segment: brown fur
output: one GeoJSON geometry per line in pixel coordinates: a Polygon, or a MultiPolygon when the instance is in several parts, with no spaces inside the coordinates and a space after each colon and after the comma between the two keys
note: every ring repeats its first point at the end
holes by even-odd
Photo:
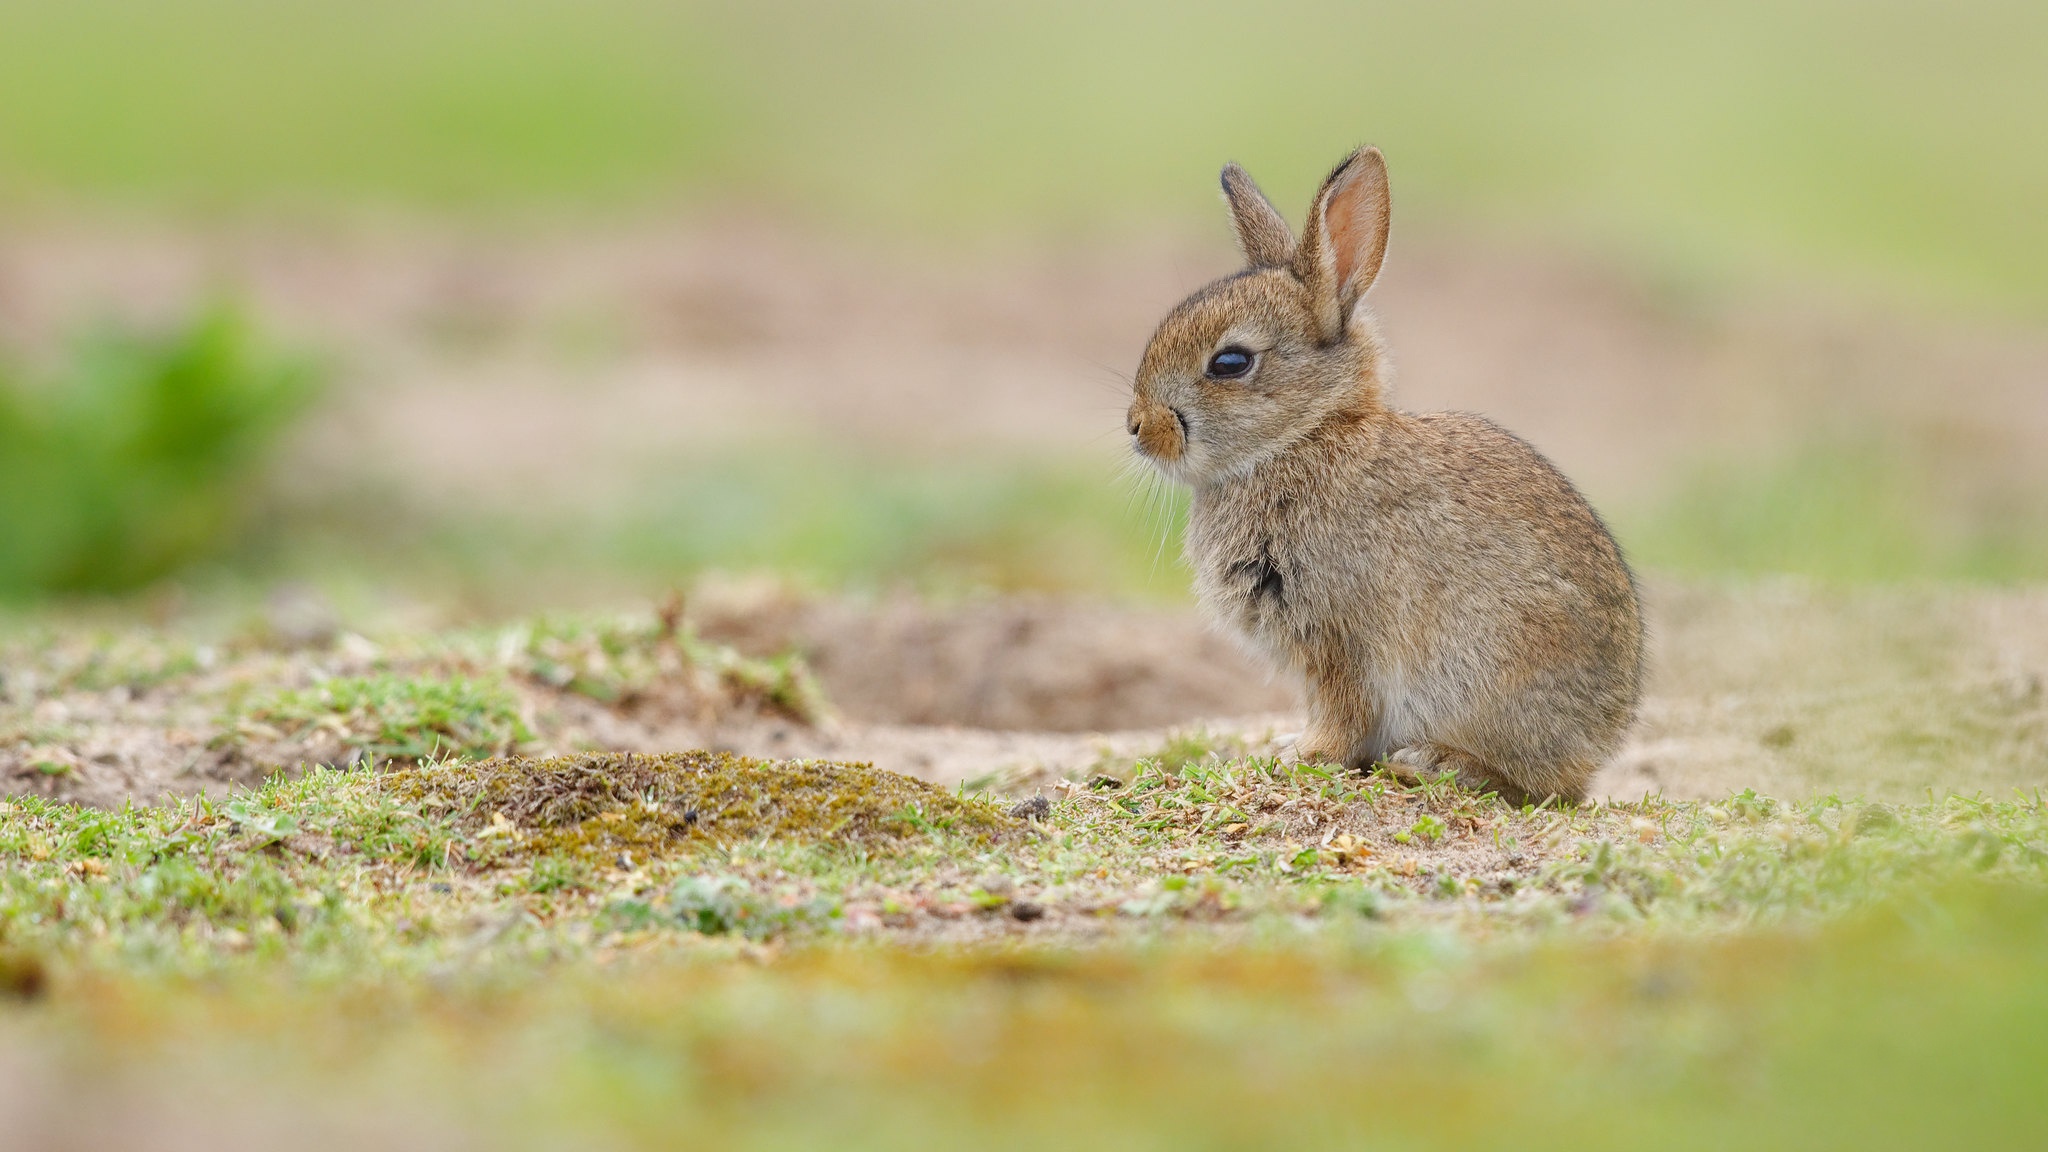
{"type": "Polygon", "coordinates": [[[1341,163],[1319,190],[1299,243],[1284,252],[1275,233],[1280,217],[1236,165],[1224,170],[1225,190],[1249,268],[1198,290],[1164,319],[1141,360],[1129,422],[1136,448],[1168,476],[1194,489],[1185,545],[1204,607],[1305,683],[1311,724],[1297,745],[1298,755],[1359,766],[1383,762],[1408,773],[1445,770],[1509,796],[1578,798],[1632,721],[1640,693],[1643,629],[1635,582],[1609,532],[1572,484],[1532,447],[1478,415],[1398,412],[1384,401],[1382,344],[1361,299],[1380,268],[1390,222],[1384,161],[1368,147],[1341,163]],[[1209,357],[1233,344],[1256,354],[1252,372],[1234,381],[1205,377],[1209,357]]]}

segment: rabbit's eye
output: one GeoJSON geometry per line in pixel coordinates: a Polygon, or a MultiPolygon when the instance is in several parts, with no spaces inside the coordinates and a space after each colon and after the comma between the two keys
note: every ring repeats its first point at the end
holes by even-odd
{"type": "Polygon", "coordinates": [[[1204,374],[1214,379],[1233,379],[1242,377],[1250,371],[1254,362],[1254,356],[1249,350],[1231,345],[1215,353],[1208,363],[1204,374]]]}

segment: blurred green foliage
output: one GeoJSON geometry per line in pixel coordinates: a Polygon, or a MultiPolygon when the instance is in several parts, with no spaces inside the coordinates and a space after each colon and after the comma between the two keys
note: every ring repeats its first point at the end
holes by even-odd
{"type": "Polygon", "coordinates": [[[1011,591],[1177,594],[1189,579],[1178,558],[1186,496],[1147,477],[1122,484],[1106,469],[1067,459],[889,460],[872,453],[776,451],[695,463],[675,470],[604,531],[603,550],[642,570],[692,570],[715,566],[775,569],[842,583],[873,585],[920,582],[933,592],[987,587],[1011,591]]]}
{"type": "MultiPolygon", "coordinates": [[[[914,584],[936,592],[988,589],[1171,599],[1187,596],[1191,577],[1180,552],[1189,494],[1139,469],[1121,481],[1096,461],[1043,459],[907,460],[844,452],[784,450],[698,460],[673,469],[607,518],[585,523],[588,554],[628,571],[667,575],[717,567],[774,570],[840,586],[914,584]]],[[[2048,579],[2048,493],[2012,480],[1958,474],[1956,451],[1901,435],[1816,433],[1775,455],[1711,457],[1673,468],[1669,482],[1640,492],[1608,494],[1600,503],[1632,560],[1653,571],[1709,576],[1791,574],[1837,583],[1956,579],[1994,582],[2048,579]]]]}
{"type": "Polygon", "coordinates": [[[0,596],[116,591],[140,586],[229,545],[248,510],[264,452],[313,396],[314,376],[308,365],[271,358],[256,347],[246,326],[229,311],[213,311],[170,335],[150,337],[103,329],[85,339],[58,378],[32,384],[0,373],[0,596]]]}
{"type": "Polygon", "coordinates": [[[371,566],[383,579],[401,571],[423,583],[453,585],[461,598],[511,611],[615,580],[638,592],[682,582],[706,571],[763,571],[821,587],[872,590],[907,588],[942,597],[984,591],[1071,594],[1153,599],[1185,597],[1190,577],[1179,556],[1187,495],[1149,477],[1120,477],[1105,459],[989,454],[976,458],[898,456],[841,447],[783,444],[711,452],[666,462],[629,495],[590,508],[474,510],[465,514],[417,510],[402,493],[348,493],[303,517],[293,537],[279,540],[267,560],[284,572],[327,581],[371,566]]]}
{"type": "MultiPolygon", "coordinates": [[[[1039,4],[688,0],[434,0],[279,6],[253,0],[25,0],[0,6],[0,205],[82,200],[185,208],[390,205],[427,210],[642,209],[681,197],[756,204],[841,225],[932,231],[1153,226],[1186,218],[1214,230],[1213,174],[1222,158],[1243,160],[1292,213],[1336,155],[1367,138],[1394,158],[1402,220],[1570,231],[1682,272],[1813,267],[1903,290],[2036,312],[2048,305],[2048,69],[2048,7],[2012,0],[1645,5],[1603,0],[1527,5],[1481,0],[1425,5],[1299,0],[1248,6],[1052,0],[1039,4]]],[[[1149,522],[1097,471],[1052,463],[913,463],[779,453],[699,460],[596,525],[440,524],[425,533],[478,571],[542,538],[531,560],[670,574],[705,567],[779,567],[831,580],[1179,595],[1174,501],[1149,522]]],[[[1702,466],[1662,498],[1611,506],[1625,541],[1648,566],[1712,572],[1793,571],[1839,579],[2048,574],[2036,509],[1950,501],[1876,447],[1827,443],[1774,461],[1702,466]]],[[[141,459],[105,421],[82,410],[115,397],[51,406],[0,380],[0,479],[13,494],[32,476],[44,494],[0,508],[0,591],[132,587],[224,542],[243,437],[212,418],[186,421],[184,460],[216,459],[210,470],[141,459]]],[[[283,420],[285,388],[250,409],[248,433],[283,420]]]]}
{"type": "Polygon", "coordinates": [[[2048,8],[2025,1],[1740,0],[1714,5],[1462,0],[1428,5],[1297,0],[1248,5],[1052,0],[1030,5],[943,2],[444,0],[281,6],[254,0],[20,0],[0,7],[0,186],[21,197],[72,196],[206,204],[292,201],[488,205],[664,201],[678,194],[771,203],[830,220],[915,226],[1095,226],[1160,215],[1213,214],[1213,175],[1223,158],[1243,160],[1294,211],[1332,160],[1361,139],[1381,143],[1394,161],[1403,217],[1569,228],[1691,267],[1814,266],[1940,295],[2041,309],[2048,291],[2048,148],[2039,146],[2048,116],[2048,8]]]}
{"type": "MultiPolygon", "coordinates": [[[[714,570],[770,572],[818,587],[873,590],[906,587],[942,597],[988,590],[1170,601],[1188,597],[1191,577],[1180,555],[1188,494],[1136,469],[1120,479],[1109,461],[1091,458],[891,458],[875,452],[785,445],[702,455],[669,463],[628,496],[593,509],[421,514],[396,495],[380,498],[352,492],[278,542],[268,561],[293,576],[331,581],[352,572],[400,573],[499,610],[516,610],[607,583],[643,592],[714,570]]],[[[2048,579],[2048,496],[2022,484],[1955,475],[1954,456],[1897,435],[1816,435],[1772,456],[1709,458],[1674,465],[1669,482],[1636,491],[1592,494],[1633,563],[1650,572],[1713,577],[1791,574],[1839,584],[1947,579],[1998,582],[2048,579]]]]}
{"type": "Polygon", "coordinates": [[[1943,483],[1956,464],[1951,452],[1945,460],[1897,436],[1819,436],[1773,458],[1707,460],[1678,471],[1675,482],[1659,497],[1617,510],[1616,530],[1634,560],[1655,569],[1710,575],[1796,574],[1837,583],[1926,579],[2015,580],[2048,578],[2048,494],[2013,484],[1971,487],[1943,483]]]}

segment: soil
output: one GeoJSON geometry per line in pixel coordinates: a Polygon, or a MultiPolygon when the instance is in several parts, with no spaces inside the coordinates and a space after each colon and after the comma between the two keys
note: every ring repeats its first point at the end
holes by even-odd
{"type": "MultiPolygon", "coordinates": [[[[1894,799],[1920,798],[1928,790],[2031,790],[2048,781],[2048,591],[1949,588],[1832,590],[1791,580],[1731,587],[1653,579],[1647,588],[1652,640],[1650,686],[1628,746],[1595,782],[1593,794],[1626,800],[1657,792],[1673,798],[1715,798],[1745,788],[1788,798],[1826,792],[1894,799]]],[[[861,758],[942,781],[997,775],[1012,784],[1083,774],[1106,753],[1126,756],[1158,748],[1172,730],[1198,728],[1261,748],[1301,727],[1292,691],[1185,613],[1132,613],[1038,601],[1005,601],[948,608],[825,602],[766,610],[767,627],[711,611],[708,630],[745,650],[793,647],[811,658],[826,692],[849,722],[834,729],[734,735],[740,751],[861,758]],[[932,669],[927,690],[898,694],[908,669],[932,669]],[[1136,715],[1157,726],[1149,732],[1119,720],[1136,715]],[[918,726],[933,723],[974,726],[949,733],[918,726]]]]}
{"type": "MultiPolygon", "coordinates": [[[[811,724],[742,698],[712,709],[656,687],[613,704],[529,679],[513,678],[541,754],[597,749],[657,753],[703,748],[766,757],[860,761],[946,785],[970,781],[1022,793],[1154,752],[1178,732],[1202,731],[1252,751],[1273,751],[1298,725],[1290,689],[1207,631],[1192,614],[1034,600],[944,606],[759,595],[723,600],[710,590],[696,598],[706,635],[765,655],[795,649],[811,660],[834,712],[811,724]]],[[[2040,787],[2048,766],[2048,591],[1935,588],[1839,592],[1790,582],[1733,588],[1654,581],[1649,588],[1653,640],[1650,688],[1628,747],[1594,784],[1596,796],[1715,798],[1746,787],[1785,798],[1827,792],[1887,799],[1920,798],[1928,789],[2003,793],[2040,787]]],[[[343,748],[323,729],[268,743],[228,739],[227,703],[252,685],[295,686],[372,667],[374,647],[346,638],[332,646],[281,651],[245,647],[187,675],[91,688],[40,689],[26,660],[12,660],[0,736],[0,779],[8,791],[32,790],[104,805],[257,781],[275,771],[345,760],[343,748]]]]}

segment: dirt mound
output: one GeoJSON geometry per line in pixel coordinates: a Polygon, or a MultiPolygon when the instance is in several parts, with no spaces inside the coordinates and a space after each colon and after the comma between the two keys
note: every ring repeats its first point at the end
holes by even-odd
{"type": "Polygon", "coordinates": [[[1214,718],[1282,713],[1296,707],[1292,691],[1192,613],[1022,597],[937,606],[905,596],[880,601],[803,597],[771,585],[707,585],[691,602],[691,619],[704,638],[758,659],[797,651],[821,683],[827,698],[845,718],[869,724],[942,725],[1005,731],[1104,732],[1163,727],[1214,718]]]}
{"type": "MultiPolygon", "coordinates": [[[[1650,687],[1628,746],[1596,783],[1595,794],[1633,799],[1647,792],[1706,799],[1749,787],[1788,797],[1835,791],[1910,800],[1930,788],[2003,792],[2040,785],[2048,723],[2048,597],[2039,589],[1971,587],[1835,588],[1794,580],[1725,584],[1646,580],[1652,642],[1650,687]]],[[[736,750],[870,759],[933,779],[965,779],[1000,770],[1005,779],[1083,778],[1100,745],[1139,755],[1175,726],[1260,740],[1300,728],[1287,688],[1202,626],[1197,616],[1035,600],[986,601],[954,607],[707,590],[693,610],[706,632],[743,650],[804,652],[850,725],[829,733],[793,733],[774,745],[734,736],[736,750]],[[963,762],[940,754],[982,740],[963,762]]]]}
{"type": "MultiPolygon", "coordinates": [[[[885,852],[938,831],[991,845],[1023,827],[989,802],[960,798],[932,784],[865,765],[815,761],[765,761],[706,751],[654,756],[598,753],[542,759],[498,758],[479,762],[425,765],[388,774],[379,782],[388,792],[429,809],[463,813],[460,824],[480,842],[520,857],[565,856],[602,864],[629,852],[640,858],[767,840],[838,845],[885,852]]],[[[485,858],[495,860],[505,853],[486,851],[485,858]]]]}

